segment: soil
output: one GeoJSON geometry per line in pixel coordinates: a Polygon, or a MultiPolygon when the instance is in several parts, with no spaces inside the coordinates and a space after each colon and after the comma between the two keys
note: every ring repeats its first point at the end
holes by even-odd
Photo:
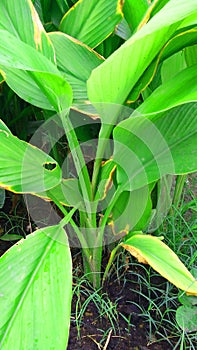
{"type": "MultiPolygon", "coordinates": [[[[114,349],[127,350],[168,350],[173,349],[179,337],[175,337],[172,345],[167,341],[157,339],[154,330],[150,331],[148,323],[142,315],[142,309],[147,310],[149,303],[146,298],[148,292],[145,287],[138,285],[137,280],[139,275],[143,276],[148,279],[145,270],[137,264],[134,263],[132,269],[127,271],[126,267],[120,279],[112,275],[109,282],[105,286],[102,291],[104,298],[108,296],[112,305],[116,305],[115,311],[116,323],[114,320],[115,327],[112,326],[108,313],[102,310],[103,316],[100,317],[96,304],[93,300],[89,302],[88,306],[83,314],[80,325],[80,335],[78,332],[78,328],[76,324],[76,303],[79,302],[79,296],[74,295],[72,306],[72,312],[68,350],[76,350],[80,349],[85,350],[110,350],[114,349]]],[[[161,295],[163,291],[162,285],[167,282],[162,277],[156,276],[150,281],[156,287],[161,289],[161,295]]],[[[83,295],[80,298],[82,308],[86,300],[83,295]]],[[[152,316],[157,320],[153,310],[152,316]]],[[[161,328],[165,327],[164,323],[161,328]]]]}

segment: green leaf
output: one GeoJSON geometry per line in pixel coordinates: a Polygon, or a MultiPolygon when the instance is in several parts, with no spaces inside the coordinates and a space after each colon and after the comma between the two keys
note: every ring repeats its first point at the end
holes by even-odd
{"type": "Polygon", "coordinates": [[[197,65],[197,45],[192,45],[194,46],[187,47],[185,50],[185,58],[188,66],[197,65]]]}
{"type": "Polygon", "coordinates": [[[153,16],[163,8],[170,0],[153,0],[152,2],[152,6],[153,8],[151,12],[151,17],[153,16]]]}
{"type": "Polygon", "coordinates": [[[20,241],[5,253],[0,259],[0,307],[1,311],[0,320],[0,348],[6,350],[14,349],[18,350],[25,349],[31,350],[52,349],[65,350],[67,345],[70,319],[70,308],[72,292],[72,271],[70,250],[65,232],[58,224],[57,226],[49,227],[37,231],[20,241]]]}
{"type": "Polygon", "coordinates": [[[79,0],[65,15],[62,20],[60,24],[60,30],[69,35],[81,41],[86,44],[92,48],[96,47],[100,43],[105,39],[113,32],[116,25],[121,21],[122,17],[121,4],[121,0],[90,0],[79,0]]]}
{"type": "Polygon", "coordinates": [[[167,59],[163,62],[161,70],[161,75],[162,83],[166,83],[171,80],[172,76],[173,77],[182,70],[186,68],[188,68],[187,67],[183,53],[180,51],[178,52],[167,59]]]}
{"type": "Polygon", "coordinates": [[[196,103],[192,104],[187,104],[175,108],[163,114],[152,115],[147,118],[141,116],[131,117],[116,126],[113,133],[115,142],[113,159],[117,165],[117,180],[124,190],[133,190],[142,187],[159,179],[164,175],[169,174],[184,174],[197,171],[197,122],[196,103]]]}
{"type": "Polygon", "coordinates": [[[176,312],[176,320],[178,324],[184,331],[185,332],[196,332],[197,330],[197,308],[196,306],[190,307],[192,306],[185,306],[185,305],[179,307],[176,312]]]}
{"type": "Polygon", "coordinates": [[[24,237],[17,234],[11,234],[7,233],[2,236],[0,236],[0,240],[7,241],[13,241],[18,240],[24,237]]]}
{"type": "Polygon", "coordinates": [[[113,186],[113,182],[112,178],[116,168],[116,164],[110,159],[102,164],[101,165],[98,183],[98,187],[95,196],[95,200],[103,200],[107,195],[107,193],[112,186],[113,186]]]}
{"type": "Polygon", "coordinates": [[[93,71],[88,81],[88,95],[91,102],[108,102],[122,104],[126,99],[139,79],[167,42],[181,25],[184,19],[190,18],[193,15],[197,16],[196,0],[190,0],[189,2],[185,2],[185,0],[171,0],[154,17],[128,40],[101,65],[94,70],[93,71]]]}
{"type": "Polygon", "coordinates": [[[103,62],[103,58],[98,54],[79,41],[63,33],[56,32],[48,34],[52,42],[55,49],[57,64],[59,70],[63,72],[66,79],[70,84],[73,90],[74,98],[74,102],[87,101],[87,88],[86,83],[93,69],[95,68],[103,62]]]}
{"type": "Polygon", "coordinates": [[[169,80],[164,83],[155,90],[137,109],[137,113],[146,114],[158,112],[167,110],[171,108],[187,102],[195,102],[197,99],[197,87],[195,83],[197,76],[197,64],[186,69],[182,70],[169,80]]]}
{"type": "Polygon", "coordinates": [[[149,7],[148,1],[146,0],[125,0],[123,8],[123,12],[126,19],[132,32],[134,32],[137,28],[145,14],[149,7]]]}
{"type": "Polygon", "coordinates": [[[152,194],[153,203],[156,203],[153,207],[151,220],[150,220],[148,228],[148,232],[155,232],[156,229],[160,226],[163,221],[164,217],[166,217],[172,204],[172,194],[173,178],[175,178],[171,175],[167,175],[165,176],[164,176],[157,182],[155,190],[152,194]]]}
{"type": "MultiPolygon", "coordinates": [[[[165,61],[168,57],[170,61],[170,56],[176,53],[183,56],[181,50],[190,45],[196,44],[197,36],[197,30],[195,28],[184,30],[176,34],[169,40],[161,50],[157,56],[148,67],[133,88],[127,99],[127,103],[131,103],[137,99],[142,91],[147,87],[154,78],[155,74],[159,74],[158,69],[160,63],[165,61]]],[[[173,67],[169,62],[170,71],[174,74],[169,76],[170,80],[176,72],[177,74],[177,69],[176,62],[173,67]],[[175,68],[175,70],[172,69],[175,68]]],[[[166,61],[162,64],[166,66],[166,61]]],[[[173,57],[172,60],[176,61],[173,57]]],[[[167,82],[167,77],[166,80],[167,82]]]]}
{"type": "Polygon", "coordinates": [[[47,31],[50,27],[53,30],[57,30],[57,28],[62,18],[69,9],[68,1],[64,0],[53,0],[55,1],[47,0],[38,0],[34,1],[34,6],[39,16],[47,31]]]}
{"type": "Polygon", "coordinates": [[[178,298],[179,302],[183,304],[185,306],[191,306],[189,307],[196,305],[197,305],[197,297],[195,296],[190,295],[186,295],[186,294],[181,292],[178,298]]]}
{"type": "Polygon", "coordinates": [[[1,41],[0,44],[0,70],[8,85],[21,97],[30,103],[42,108],[59,111],[66,108],[70,107],[72,100],[72,91],[70,85],[65,80],[54,64],[50,62],[47,58],[30,46],[24,43],[20,40],[16,38],[7,31],[0,30],[1,41]]]}
{"type": "Polygon", "coordinates": [[[71,179],[63,179],[60,184],[54,187],[49,191],[47,191],[43,193],[37,193],[38,196],[43,198],[46,199],[53,200],[54,197],[59,202],[66,206],[72,207],[76,207],[80,209],[84,209],[84,204],[83,198],[80,191],[79,184],[79,180],[74,178],[69,178],[71,179]]]}
{"type": "Polygon", "coordinates": [[[55,160],[39,149],[25,142],[20,140],[9,132],[5,130],[4,123],[0,122],[0,141],[1,145],[0,150],[0,186],[15,192],[29,192],[33,193],[47,190],[57,185],[61,180],[61,169],[55,160]],[[47,164],[51,164],[52,170],[47,170],[47,164]]]}
{"type": "Polygon", "coordinates": [[[0,5],[0,29],[7,30],[11,34],[17,39],[22,41],[45,55],[50,61],[55,62],[55,59],[53,47],[43,27],[38,15],[33,6],[31,0],[17,0],[17,2],[14,0],[9,0],[9,2],[5,0],[1,0],[0,5]]]}
{"type": "Polygon", "coordinates": [[[167,279],[177,287],[185,291],[189,294],[193,295],[197,295],[197,282],[191,274],[173,251],[158,238],[150,235],[136,234],[120,244],[141,262],[149,264],[154,269],[167,279]]]}
{"type": "Polygon", "coordinates": [[[115,235],[121,232],[125,234],[132,230],[143,230],[147,225],[151,215],[152,203],[150,195],[149,187],[145,187],[132,192],[127,191],[122,192],[115,205],[112,210],[112,215],[109,224],[112,228],[115,235]]]}

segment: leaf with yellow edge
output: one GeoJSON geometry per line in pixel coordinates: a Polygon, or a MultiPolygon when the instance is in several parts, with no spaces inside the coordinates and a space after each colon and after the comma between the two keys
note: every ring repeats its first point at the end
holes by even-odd
{"type": "Polygon", "coordinates": [[[138,259],[138,261],[143,263],[147,263],[154,269],[176,286],[176,287],[186,291],[187,294],[193,295],[197,295],[197,282],[178,257],[166,244],[161,241],[159,237],[155,237],[150,235],[139,234],[135,234],[120,244],[122,246],[138,259]]]}
{"type": "Polygon", "coordinates": [[[122,11],[122,0],[90,0],[79,0],[70,9],[65,15],[62,19],[60,25],[60,30],[65,33],[81,41],[92,48],[94,48],[107,38],[114,30],[116,25],[121,21],[123,16],[122,11]]]}
{"type": "Polygon", "coordinates": [[[41,150],[23,141],[22,141],[12,134],[5,124],[0,119],[0,145],[1,143],[0,152],[0,186],[11,191],[18,193],[31,193],[45,191],[52,188],[60,183],[61,179],[61,169],[55,160],[41,150]],[[51,170],[46,167],[50,164],[52,168],[51,170]]]}
{"type": "Polygon", "coordinates": [[[27,44],[43,54],[45,56],[52,62],[55,63],[55,56],[53,47],[47,34],[32,3],[32,1],[28,0],[8,0],[0,0],[0,29],[6,30],[16,38],[27,44]]]}

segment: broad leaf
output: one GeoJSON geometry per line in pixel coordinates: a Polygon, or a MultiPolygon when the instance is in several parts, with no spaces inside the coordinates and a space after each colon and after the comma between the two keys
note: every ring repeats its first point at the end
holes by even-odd
{"type": "Polygon", "coordinates": [[[103,58],[98,54],[79,41],[63,33],[56,32],[49,35],[55,49],[57,64],[58,68],[63,72],[66,79],[70,84],[73,90],[74,98],[74,102],[86,101],[88,99],[87,94],[87,88],[86,83],[93,69],[95,68],[103,62],[103,58]]]}
{"type": "MultiPolygon", "coordinates": [[[[133,88],[127,99],[127,103],[130,103],[134,101],[138,98],[140,94],[147,86],[151,82],[157,72],[158,75],[158,69],[159,64],[168,58],[176,53],[180,55],[184,56],[181,50],[187,47],[187,46],[195,44],[197,40],[197,30],[194,28],[191,29],[183,30],[183,32],[180,32],[172,37],[165,45],[158,54],[156,58],[152,62],[145,71],[133,88]]],[[[170,75],[170,80],[177,71],[177,67],[176,64],[173,68],[171,65],[171,71],[175,67],[176,68],[175,72],[173,70],[173,75],[170,75]]]]}
{"type": "Polygon", "coordinates": [[[125,0],[123,8],[123,12],[126,19],[132,32],[134,32],[137,28],[145,14],[149,7],[148,1],[146,0],[125,0]]]}
{"type": "Polygon", "coordinates": [[[126,235],[129,231],[134,230],[142,230],[146,227],[151,215],[152,203],[148,186],[145,187],[132,192],[125,191],[121,193],[121,194],[112,210],[111,218],[110,218],[109,223],[115,236],[121,232],[122,235],[126,235]]]}
{"type": "Polygon", "coordinates": [[[18,39],[31,46],[37,50],[43,53],[50,61],[54,62],[55,60],[54,51],[49,39],[43,27],[38,15],[33,6],[31,0],[8,0],[0,0],[0,29],[7,30],[10,34],[14,35],[16,39],[18,39]]]}
{"type": "Polygon", "coordinates": [[[162,83],[166,83],[171,80],[172,76],[173,77],[182,70],[186,68],[187,68],[186,61],[185,63],[185,58],[181,51],[180,51],[170,57],[163,62],[161,69],[161,75],[162,83]]]}
{"type": "Polygon", "coordinates": [[[53,200],[54,197],[58,202],[59,202],[66,206],[78,208],[82,210],[83,208],[84,210],[84,202],[79,187],[79,183],[78,179],[72,178],[68,179],[63,179],[60,184],[54,187],[50,190],[43,193],[42,192],[35,194],[42,198],[48,200],[53,200]]]}
{"type": "Polygon", "coordinates": [[[162,224],[163,220],[167,215],[172,204],[172,197],[173,182],[174,176],[170,175],[168,175],[163,177],[157,182],[156,187],[151,196],[154,204],[153,205],[152,215],[147,229],[149,233],[151,232],[155,232],[160,226],[162,224]]]}
{"type": "Polygon", "coordinates": [[[121,0],[99,0],[79,0],[65,15],[62,20],[60,24],[60,30],[69,35],[81,41],[91,47],[94,48],[113,32],[116,25],[121,21],[122,17],[121,4],[121,0]]]}
{"type": "Polygon", "coordinates": [[[11,134],[11,132],[5,130],[5,124],[0,121],[0,145],[1,143],[0,152],[0,186],[15,192],[38,192],[47,190],[57,185],[61,180],[61,169],[55,160],[39,149],[19,139],[11,134]],[[48,164],[51,164],[52,170],[47,169],[48,164]]]}
{"type": "Polygon", "coordinates": [[[188,68],[182,70],[169,80],[157,88],[140,106],[137,110],[137,113],[146,114],[158,112],[163,111],[187,102],[195,102],[197,99],[197,89],[195,83],[194,83],[197,79],[197,64],[188,68]]]}
{"type": "Polygon", "coordinates": [[[185,291],[189,294],[197,295],[197,282],[191,274],[173,251],[158,238],[150,235],[134,234],[133,236],[125,240],[121,245],[130,252],[133,256],[137,258],[139,262],[146,263],[148,264],[177,287],[185,291]]]}
{"type": "Polygon", "coordinates": [[[197,330],[197,307],[195,306],[187,306],[183,305],[179,307],[178,308],[176,312],[176,320],[178,324],[184,331],[185,332],[196,332],[197,330]]]}
{"type": "Polygon", "coordinates": [[[0,322],[0,348],[6,350],[14,349],[18,350],[25,349],[33,350],[38,349],[52,349],[65,350],[67,345],[70,319],[70,307],[72,292],[72,271],[70,250],[68,246],[68,240],[65,232],[59,225],[36,231],[19,242],[6,252],[0,259],[0,307],[1,311],[0,322]]]}
{"type": "Polygon", "coordinates": [[[143,73],[155,58],[162,48],[168,41],[179,27],[181,27],[183,20],[189,18],[193,15],[197,17],[197,13],[196,0],[191,0],[187,2],[184,0],[171,0],[163,7],[161,11],[156,14],[150,21],[139,30],[124,44],[101,65],[93,71],[88,81],[88,92],[89,98],[92,103],[99,102],[123,103],[143,73]]]}
{"type": "Polygon", "coordinates": [[[188,66],[197,65],[197,44],[195,45],[194,45],[190,47],[186,48],[185,53],[185,58],[188,66]]]}
{"type": "Polygon", "coordinates": [[[118,183],[122,186],[124,190],[133,190],[142,187],[159,179],[164,175],[169,174],[182,174],[197,171],[197,122],[196,103],[192,104],[187,104],[180,106],[162,114],[153,115],[146,118],[141,116],[131,117],[119,124],[114,130],[114,139],[115,141],[113,158],[117,165],[117,177],[118,183]]]}
{"type": "Polygon", "coordinates": [[[64,109],[70,107],[72,99],[72,91],[70,85],[65,81],[55,65],[52,63],[44,56],[35,49],[16,38],[7,31],[0,30],[1,41],[0,42],[0,70],[8,85],[21,97],[30,103],[42,108],[59,111],[60,109],[64,109]]]}

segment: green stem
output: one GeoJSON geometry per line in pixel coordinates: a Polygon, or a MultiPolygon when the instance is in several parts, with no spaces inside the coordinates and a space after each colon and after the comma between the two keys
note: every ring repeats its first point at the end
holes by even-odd
{"type": "Polygon", "coordinates": [[[183,190],[183,189],[187,175],[179,175],[178,177],[177,175],[175,190],[173,200],[173,205],[177,208],[178,208],[183,190]]]}
{"type": "Polygon", "coordinates": [[[108,205],[108,206],[102,219],[100,226],[101,231],[99,231],[102,236],[104,234],[102,233],[101,233],[105,228],[108,218],[114,206],[120,195],[123,191],[123,187],[121,186],[119,186],[113,196],[109,204],[108,205]]]}
{"type": "Polygon", "coordinates": [[[106,279],[111,266],[114,259],[115,255],[117,251],[120,247],[119,243],[111,252],[110,257],[109,259],[106,267],[105,270],[102,281],[102,286],[103,286],[106,279]]]}
{"type": "Polygon", "coordinates": [[[95,243],[95,247],[93,250],[93,265],[95,274],[94,277],[94,286],[97,288],[101,287],[100,286],[101,281],[100,277],[101,269],[102,253],[103,249],[103,238],[106,225],[107,221],[112,209],[119,197],[119,196],[122,192],[122,188],[120,186],[115,193],[112,199],[107,208],[103,217],[99,229],[98,227],[98,232],[97,237],[95,243]]]}
{"type": "Polygon", "coordinates": [[[89,175],[81,149],[74,129],[68,115],[67,114],[67,119],[65,115],[61,113],[61,118],[64,129],[66,134],[73,159],[77,172],[78,175],[82,193],[84,198],[84,204],[85,204],[88,215],[91,215],[91,205],[90,201],[92,200],[92,195],[91,184],[89,175]]]}
{"type": "MultiPolygon", "coordinates": [[[[63,220],[68,221],[68,217],[69,219],[69,221],[75,232],[79,240],[84,253],[86,257],[87,261],[89,261],[90,267],[91,269],[92,267],[92,262],[91,264],[92,257],[92,253],[90,249],[89,249],[86,241],[83,235],[78,227],[72,218],[70,212],[67,211],[61,203],[57,200],[55,196],[50,193],[50,190],[48,193],[49,196],[60,210],[64,215],[65,217],[62,221],[62,223],[64,222],[63,220]]],[[[77,210],[77,208],[74,209],[77,210]]]]}
{"type": "Polygon", "coordinates": [[[101,165],[106,148],[109,141],[109,138],[113,129],[114,125],[108,124],[102,124],[101,129],[99,135],[98,144],[97,148],[96,157],[94,165],[93,173],[92,178],[92,192],[94,197],[95,191],[96,193],[96,188],[98,180],[98,177],[101,165]]]}

